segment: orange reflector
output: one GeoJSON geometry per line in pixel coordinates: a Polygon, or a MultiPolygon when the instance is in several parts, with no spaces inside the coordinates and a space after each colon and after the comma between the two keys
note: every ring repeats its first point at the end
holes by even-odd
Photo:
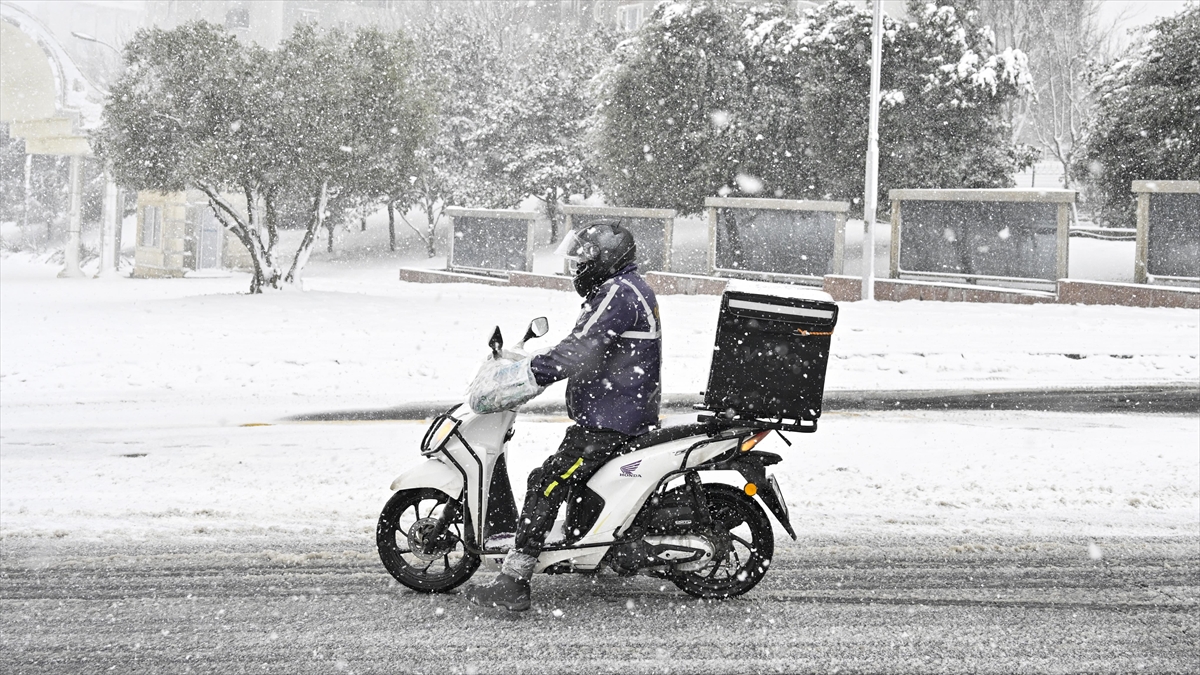
{"type": "Polygon", "coordinates": [[[747,452],[757,445],[760,441],[770,434],[770,431],[764,431],[756,434],[745,441],[744,441],[740,447],[741,452],[747,452]]]}
{"type": "Polygon", "coordinates": [[[757,486],[752,483],[748,483],[744,488],[745,494],[749,496],[754,496],[757,492],[757,486]]]}

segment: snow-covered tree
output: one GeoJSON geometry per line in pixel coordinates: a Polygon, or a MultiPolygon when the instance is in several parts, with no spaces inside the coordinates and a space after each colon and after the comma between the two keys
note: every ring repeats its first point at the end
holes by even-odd
{"type": "Polygon", "coordinates": [[[97,138],[100,153],[111,162],[118,182],[134,189],[172,191],[193,188],[204,191],[217,218],[249,250],[253,266],[252,293],[298,280],[332,199],[348,205],[367,195],[378,195],[377,168],[384,164],[413,168],[415,148],[422,142],[426,121],[422,90],[411,82],[412,49],[403,38],[365,30],[352,37],[335,30],[322,34],[304,23],[275,51],[243,45],[222,29],[201,21],[168,30],[142,30],[126,45],[127,72],[113,88],[97,138]],[[304,204],[305,233],[285,272],[276,252],[281,205],[304,204]],[[244,198],[244,211],[228,199],[230,192],[244,198]]]}
{"type": "Polygon", "coordinates": [[[1151,25],[1140,43],[1133,46],[1122,57],[1098,70],[1093,81],[1096,110],[1085,145],[1072,167],[1076,177],[1089,183],[1097,191],[1102,220],[1114,225],[1133,225],[1135,212],[1131,188],[1132,180],[1196,180],[1200,174],[1200,4],[1193,3],[1177,14],[1157,21],[1151,25]]]}
{"type": "Polygon", "coordinates": [[[585,32],[567,22],[538,33],[513,28],[532,26],[531,14],[537,10],[526,3],[496,2],[434,5],[410,28],[420,44],[420,76],[436,97],[435,130],[418,152],[422,167],[412,175],[412,194],[425,215],[425,228],[410,227],[424,240],[429,256],[435,255],[436,228],[446,205],[510,208],[532,195],[543,201],[553,228],[562,220],[558,204],[573,194],[590,194],[596,182],[586,138],[593,106],[588,84],[612,43],[602,32],[585,32]]]}
{"type": "MultiPolygon", "coordinates": [[[[913,3],[909,5],[912,22],[884,17],[881,79],[880,176],[881,195],[894,188],[1002,187],[1011,184],[1011,174],[1033,159],[1027,148],[1013,144],[1004,106],[1029,93],[1030,81],[1022,52],[1011,50],[995,53],[989,29],[978,25],[969,9],[974,3],[913,3]]],[[[808,11],[796,22],[779,12],[752,12],[743,23],[748,49],[749,107],[744,116],[750,132],[744,135],[743,167],[760,174],[765,188],[783,196],[856,200],[862,195],[869,105],[871,17],[866,10],[843,0],[837,0],[808,11]]]]}
{"type": "Polygon", "coordinates": [[[1035,156],[1031,148],[1011,142],[1011,126],[1004,109],[1009,103],[1030,96],[1032,83],[1025,55],[1018,50],[995,51],[991,29],[978,23],[972,2],[925,2],[910,0],[909,9],[916,16],[912,24],[899,23],[893,63],[888,66],[893,72],[895,90],[890,91],[887,119],[890,141],[880,146],[883,157],[881,175],[890,187],[948,187],[983,188],[1012,186],[1012,175],[1032,162],[1035,156]]]}
{"type": "Polygon", "coordinates": [[[16,222],[22,220],[25,196],[24,177],[25,154],[23,141],[10,135],[8,123],[0,124],[0,222],[16,222]]]}
{"type": "Polygon", "coordinates": [[[416,202],[417,194],[413,187],[419,173],[418,150],[431,134],[433,123],[433,102],[420,81],[416,48],[411,39],[399,32],[387,34],[374,30],[362,30],[356,36],[354,49],[358,66],[354,70],[354,100],[366,103],[355,115],[358,130],[358,156],[367,156],[360,207],[363,211],[368,204],[383,201],[389,209],[389,247],[395,251],[395,210],[406,211],[416,202]],[[396,95],[406,90],[408,95],[396,95]]]}
{"type": "MultiPolygon", "coordinates": [[[[605,192],[619,202],[696,212],[713,193],[860,200],[863,187],[869,103],[871,13],[845,0],[833,0],[792,19],[780,6],[740,10],[704,3],[664,3],[639,34],[618,48],[615,66],[605,74],[597,147],[605,170],[605,192]]],[[[975,22],[969,1],[910,4],[911,22],[885,18],[880,133],[882,192],[899,187],[997,187],[1011,184],[1010,174],[1033,159],[1027,149],[1013,144],[1004,106],[1030,91],[1023,53],[1013,50],[996,53],[988,30],[975,22]]]]}
{"type": "Polygon", "coordinates": [[[406,194],[416,167],[416,149],[424,141],[429,125],[429,105],[415,75],[416,53],[410,41],[401,34],[385,34],[369,27],[351,35],[335,31],[319,33],[312,26],[300,25],[278,50],[272,94],[292,104],[278,107],[272,124],[286,153],[276,159],[290,167],[288,183],[314,205],[301,247],[285,280],[291,281],[307,256],[319,225],[327,226],[331,248],[334,221],[318,206],[324,201],[337,219],[369,202],[406,194]]]}
{"type": "Polygon", "coordinates": [[[416,203],[425,213],[427,228],[423,231],[409,224],[425,243],[429,257],[435,256],[435,233],[445,207],[455,205],[494,207],[514,205],[521,197],[509,189],[512,180],[488,171],[502,162],[494,158],[503,152],[504,139],[492,131],[501,126],[503,106],[511,92],[515,45],[491,5],[469,6],[463,5],[436,9],[413,31],[418,43],[420,65],[418,71],[422,84],[433,95],[434,119],[432,131],[417,152],[419,168],[411,185],[416,203]]]}
{"type": "Polygon", "coordinates": [[[123,49],[127,72],[113,85],[104,110],[103,123],[95,137],[98,154],[110,164],[117,182],[132,189],[168,192],[194,188],[205,191],[221,221],[249,251],[253,266],[251,293],[278,284],[281,275],[273,257],[273,242],[266,246],[260,236],[253,195],[266,189],[267,176],[252,169],[267,160],[251,142],[259,116],[255,107],[257,91],[250,86],[257,63],[231,34],[207,22],[194,22],[168,31],[156,28],[140,31],[123,49]],[[245,219],[221,195],[222,190],[235,190],[247,196],[250,203],[245,219]]]}
{"type": "Polygon", "coordinates": [[[1014,138],[1028,138],[1044,155],[1062,164],[1064,187],[1071,187],[1070,168],[1083,145],[1094,108],[1091,87],[1087,77],[1091,64],[1104,58],[1110,46],[1113,28],[1100,22],[1100,0],[1058,0],[1054,2],[1029,2],[1022,0],[984,0],[980,3],[981,15],[994,29],[998,46],[1022,50],[1027,55],[1035,96],[1023,100],[1013,110],[1014,138]]]}
{"type": "Polygon", "coordinates": [[[499,175],[508,178],[509,191],[517,197],[534,196],[543,202],[551,227],[551,238],[556,239],[562,216],[559,206],[573,195],[590,196],[599,178],[588,145],[588,133],[595,104],[590,88],[590,82],[610,50],[612,39],[604,30],[585,31],[565,26],[560,29],[532,36],[532,55],[520,67],[502,107],[499,123],[487,129],[487,133],[497,137],[484,145],[494,148],[493,158],[499,175]]]}
{"type": "Polygon", "coordinates": [[[732,9],[722,3],[667,3],[659,3],[638,34],[617,46],[611,65],[601,75],[594,147],[602,173],[602,189],[608,199],[621,206],[673,208],[683,213],[694,213],[703,208],[704,198],[731,184],[738,173],[738,158],[730,131],[742,123],[744,66],[740,59],[742,41],[732,9]]]}

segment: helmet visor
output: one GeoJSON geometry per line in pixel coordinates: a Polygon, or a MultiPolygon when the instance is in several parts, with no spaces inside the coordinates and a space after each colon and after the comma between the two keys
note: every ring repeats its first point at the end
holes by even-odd
{"type": "Polygon", "coordinates": [[[600,248],[593,242],[583,238],[578,231],[573,230],[568,233],[555,251],[556,255],[562,256],[572,263],[578,264],[590,262],[598,258],[600,253],[600,248]]]}

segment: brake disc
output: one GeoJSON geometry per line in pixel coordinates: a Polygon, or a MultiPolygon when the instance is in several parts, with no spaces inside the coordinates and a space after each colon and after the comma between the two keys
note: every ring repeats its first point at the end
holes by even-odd
{"type": "Polygon", "coordinates": [[[428,563],[441,557],[453,547],[450,538],[443,537],[443,542],[434,542],[429,540],[429,535],[435,530],[438,518],[433,517],[427,517],[416,521],[407,533],[410,551],[418,558],[428,563]]]}

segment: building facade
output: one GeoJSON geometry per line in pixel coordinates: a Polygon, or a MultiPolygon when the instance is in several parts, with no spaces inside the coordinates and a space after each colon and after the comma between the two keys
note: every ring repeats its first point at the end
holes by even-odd
{"type": "MultiPolygon", "coordinates": [[[[137,236],[133,277],[145,278],[181,277],[193,272],[226,269],[250,269],[252,264],[248,251],[234,235],[223,228],[212,212],[207,197],[199,191],[163,193],[144,191],[138,193],[137,224],[137,236]]],[[[229,201],[239,207],[237,198],[229,195],[229,201]]]]}

